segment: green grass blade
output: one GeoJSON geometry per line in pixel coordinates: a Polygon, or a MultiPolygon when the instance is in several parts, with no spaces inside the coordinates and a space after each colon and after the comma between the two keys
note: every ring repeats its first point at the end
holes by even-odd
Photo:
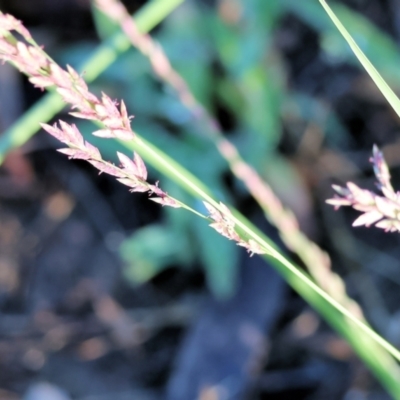
{"type": "MultiPolygon", "coordinates": [[[[396,363],[390,355],[400,361],[400,352],[394,347],[325,292],[311,280],[309,276],[283,256],[272,241],[261,232],[237,211],[231,208],[236,225],[246,236],[255,240],[263,247],[269,250],[270,254],[265,257],[278,271],[290,285],[346,339],[360,357],[395,399],[400,399],[400,371],[396,363]]],[[[130,150],[137,151],[145,160],[161,173],[174,181],[185,190],[197,198],[208,202],[219,210],[219,204],[213,199],[209,190],[199,180],[168,156],[143,138],[138,136],[137,140],[129,142],[120,142],[130,150]]]]}
{"type": "Polygon", "coordinates": [[[400,100],[365,55],[360,48],[356,43],[350,34],[340,21],[332,10],[328,5],[325,0],[320,0],[321,4],[339,31],[347,42],[358,59],[389,103],[400,118],[400,100]]]}
{"type": "MultiPolygon", "coordinates": [[[[0,136],[0,163],[1,165],[6,154],[12,149],[22,145],[40,129],[40,122],[44,123],[50,121],[65,105],[58,93],[50,91],[9,128],[0,136]]],[[[105,69],[113,63],[120,54],[126,51],[130,48],[130,42],[123,32],[118,32],[111,37],[99,46],[77,70],[85,72],[85,81],[89,83],[96,79],[105,69]]],[[[178,6],[185,0],[153,0],[140,9],[135,15],[135,20],[140,31],[144,33],[150,31],[178,6]]]]}
{"type": "MultiPolygon", "coordinates": [[[[233,210],[232,211],[236,225],[246,235],[260,244],[263,248],[267,249],[272,257],[285,267],[282,271],[289,284],[297,284],[298,279],[308,285],[308,290],[315,292],[322,299],[341,312],[347,318],[351,320],[367,334],[371,337],[390,353],[400,362],[400,351],[386,341],[369,327],[357,318],[311,280],[307,274],[302,271],[282,255],[275,244],[264,235],[252,224],[237,211],[233,210]]],[[[125,147],[140,153],[142,157],[161,173],[173,180],[196,198],[207,201],[217,209],[221,210],[219,203],[214,200],[209,190],[194,176],[188,171],[142,137],[138,136],[136,140],[128,142],[121,142],[125,147]]]]}
{"type": "MultiPolygon", "coordinates": [[[[353,52],[372,79],[399,117],[400,115],[400,100],[379,73],[356,43],[350,34],[343,25],[339,19],[328,5],[325,0],[320,0],[321,4],[331,19],[350,47],[353,52]]],[[[393,371],[392,367],[387,366],[386,368],[384,367],[382,371],[374,371],[384,385],[396,399],[400,397],[400,393],[398,389],[396,389],[396,382],[393,387],[390,382],[391,380],[388,375],[393,371]]],[[[370,355],[365,354],[366,358],[370,358],[375,352],[371,349],[370,355]]],[[[359,339],[365,342],[365,336],[359,336],[359,339]]],[[[373,359],[369,361],[373,363],[373,359]]],[[[367,343],[364,344],[368,347],[367,343]]],[[[355,339],[357,341],[356,336],[355,339]]]]}

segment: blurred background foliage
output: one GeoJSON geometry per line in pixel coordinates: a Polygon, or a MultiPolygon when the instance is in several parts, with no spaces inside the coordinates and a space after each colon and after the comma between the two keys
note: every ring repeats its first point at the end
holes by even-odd
{"type": "MultiPolygon", "coordinates": [[[[365,308],[365,313],[382,334],[399,345],[400,315],[398,311],[399,292],[398,261],[400,254],[397,236],[364,229],[352,230],[349,224],[354,215],[351,210],[335,213],[324,204],[324,200],[332,195],[329,185],[334,181],[344,182],[353,178],[371,188],[373,183],[368,157],[374,142],[382,146],[393,169],[394,185],[399,179],[400,151],[396,119],[316,0],[214,0],[187,0],[151,33],[165,50],[172,64],[188,83],[195,96],[219,122],[225,134],[238,148],[245,161],[254,167],[298,218],[302,229],[332,254],[335,269],[346,281],[350,292],[365,308]]],[[[19,152],[12,152],[5,162],[2,200],[5,213],[15,213],[21,225],[40,219],[28,193],[29,183],[24,189],[23,182],[35,182],[28,174],[58,176],[72,194],[57,199],[59,210],[65,210],[56,225],[67,219],[75,201],[81,204],[80,213],[92,215],[89,219],[104,243],[123,260],[123,288],[132,296],[128,286],[139,287],[169,282],[168,273],[183,268],[188,277],[202,269],[209,289],[216,298],[226,300],[234,295],[240,282],[239,266],[241,249],[210,230],[204,222],[183,211],[149,205],[146,198],[132,199],[105,177],[100,178],[100,188],[93,187],[94,173],[79,163],[65,176],[69,164],[52,155],[46,162],[41,158],[44,150],[58,145],[39,135],[19,152]],[[74,189],[71,180],[78,181],[82,173],[83,185],[74,189]],[[60,171],[49,166],[58,162],[60,171]]],[[[91,86],[95,93],[105,92],[113,98],[123,98],[134,118],[132,125],[135,130],[187,168],[209,187],[220,200],[234,204],[246,215],[253,215],[258,209],[242,183],[237,181],[207,135],[206,127],[199,123],[179,101],[175,93],[153,75],[149,61],[133,48],[114,62],[91,86]]],[[[0,10],[12,13],[26,22],[37,39],[60,64],[80,65],[90,52],[118,29],[85,1],[61,2],[0,0],[0,10]]],[[[395,91],[400,89],[399,64],[400,17],[396,1],[348,0],[329,3],[362,49],[395,91]]],[[[12,86],[4,76],[0,79],[0,110],[10,106],[9,90],[19,91],[27,106],[41,96],[25,83],[12,86]]],[[[0,282],[4,304],[16,304],[24,298],[24,286],[11,273],[0,282]]],[[[163,178],[162,188],[202,212],[202,205],[184,193],[173,183],[163,178]]],[[[90,141],[100,148],[105,157],[116,162],[115,150],[125,151],[120,144],[91,137],[90,141]]],[[[22,111],[20,103],[9,112],[0,112],[0,126],[3,131],[22,111]]],[[[94,128],[86,121],[75,121],[88,138],[94,128]]],[[[125,1],[131,12],[136,10],[145,2],[125,1]]],[[[47,246],[33,244],[31,260],[47,246]]],[[[38,304],[51,303],[42,292],[38,304]]],[[[102,277],[106,282],[113,273],[106,271],[102,277]]],[[[29,225],[37,242],[41,236],[33,233],[37,227],[29,225]]],[[[288,319],[297,313],[292,310],[282,320],[288,319]]],[[[157,180],[157,173],[150,171],[153,180],[157,180]]]]}
{"type": "MultiPolygon", "coordinates": [[[[290,47],[290,32],[285,32],[285,21],[295,19],[317,33],[321,61],[331,68],[339,64],[349,64],[358,67],[356,59],[316,1],[310,0],[299,2],[288,0],[280,2],[251,1],[245,2],[228,0],[217,3],[218,11],[202,2],[187,2],[172,15],[154,35],[165,50],[172,64],[188,83],[195,96],[212,115],[216,115],[226,135],[239,149],[245,160],[257,170],[302,221],[309,219],[313,205],[305,181],[294,164],[286,157],[282,157],[282,143],[289,141],[292,148],[303,145],[308,152],[305,133],[309,133],[314,146],[345,150],[358,145],[338,114],[328,102],[345,93],[344,81],[332,88],[326,99],[318,90],[294,84],[290,75],[293,59],[288,61],[285,47],[290,47]]],[[[241,183],[232,178],[228,168],[207,137],[206,127],[194,119],[169,88],[154,78],[148,61],[133,49],[111,66],[96,84],[99,88],[124,99],[135,115],[134,128],[195,174],[223,200],[238,203],[246,198],[247,194],[241,183]]],[[[204,232],[203,223],[195,223],[185,215],[165,210],[168,215],[164,223],[163,235],[189,238],[187,244],[193,251],[191,260],[198,258],[205,269],[208,283],[215,294],[223,298],[232,294],[236,285],[238,251],[234,243],[224,242],[211,233],[204,232]]],[[[398,85],[399,75],[396,69],[399,59],[399,54],[395,41],[366,18],[343,4],[334,5],[335,13],[348,26],[362,49],[394,87],[398,85]]],[[[150,253],[146,251],[152,236],[142,235],[138,229],[123,247],[124,258],[128,263],[127,277],[145,276],[149,278],[170,265],[190,265],[187,249],[177,240],[173,252],[171,240],[166,239],[150,253]],[[137,242],[130,252],[125,250],[132,240],[137,242]]],[[[96,27],[100,37],[106,38],[117,29],[94,8],[96,27]]],[[[88,51],[79,44],[63,50],[61,64],[81,59],[80,52],[88,51]]],[[[99,140],[98,145],[107,152],[108,145],[99,140]]]]}

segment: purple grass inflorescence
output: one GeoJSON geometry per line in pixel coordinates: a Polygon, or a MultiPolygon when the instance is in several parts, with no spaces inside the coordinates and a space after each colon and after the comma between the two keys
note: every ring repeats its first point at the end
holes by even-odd
{"type": "Polygon", "coordinates": [[[383,196],[378,195],[368,190],[362,189],[352,182],[348,182],[345,187],[334,185],[332,186],[336,193],[335,197],[326,201],[327,203],[332,205],[337,209],[342,206],[350,206],[359,211],[364,212],[353,222],[353,226],[360,226],[364,225],[368,227],[374,224],[377,227],[391,232],[400,231],[400,192],[395,192],[390,182],[390,175],[389,170],[382,153],[375,144],[373,150],[373,154],[370,160],[374,167],[374,172],[378,181],[377,185],[383,196]]]}
{"type": "MultiPolygon", "coordinates": [[[[136,135],[132,130],[130,124],[131,116],[129,116],[124,102],[117,103],[104,93],[100,98],[90,92],[87,85],[81,76],[70,66],[65,70],[55,63],[33,39],[29,32],[20,21],[9,15],[0,12],[0,59],[11,63],[23,73],[27,75],[30,82],[36,87],[43,89],[54,86],[65,102],[72,105],[71,116],[95,121],[102,124],[102,129],[92,132],[95,136],[125,140],[135,140],[136,135]],[[12,34],[12,30],[19,33],[26,42],[19,41],[12,34]]],[[[84,139],[77,126],[60,120],[57,125],[41,124],[42,128],[69,147],[58,150],[70,158],[86,160],[102,173],[106,173],[115,177],[120,182],[128,186],[132,192],[146,192],[156,196],[149,199],[162,205],[176,208],[185,207],[182,203],[170,196],[159,187],[157,183],[154,185],[147,182],[147,169],[141,157],[135,152],[132,159],[121,153],[117,153],[121,166],[117,166],[103,159],[99,149],[84,139]]],[[[228,239],[236,241],[238,245],[245,247],[250,254],[259,253],[267,253],[253,239],[244,240],[236,232],[232,214],[226,206],[220,203],[220,211],[205,201],[206,207],[209,213],[210,226],[228,239]]]]}

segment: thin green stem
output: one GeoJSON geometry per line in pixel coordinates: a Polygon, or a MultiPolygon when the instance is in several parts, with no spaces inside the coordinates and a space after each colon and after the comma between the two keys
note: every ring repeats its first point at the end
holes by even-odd
{"type": "Polygon", "coordinates": [[[321,4],[330,18],[344,38],[362,65],[368,73],[384,96],[389,103],[400,118],[400,100],[373,65],[365,55],[347,30],[340,21],[332,10],[328,5],[325,0],[320,0],[321,4]]]}
{"type": "MultiPolygon", "coordinates": [[[[232,218],[235,223],[246,235],[254,240],[267,251],[274,258],[287,268],[294,275],[305,283],[315,292],[358,326],[391,354],[400,362],[400,351],[381,337],[372,329],[356,317],[317,285],[303,272],[284,257],[272,244],[257,233],[255,227],[248,222],[244,223],[244,219],[239,212],[234,212],[232,218]]],[[[167,174],[187,190],[196,196],[208,202],[223,213],[221,206],[211,196],[207,189],[193,176],[164,154],[142,138],[138,136],[136,140],[126,145],[134,149],[154,165],[155,163],[167,174]]]]}
{"type": "MultiPolygon", "coordinates": [[[[232,219],[240,230],[255,241],[269,253],[264,257],[274,264],[277,269],[284,277],[287,282],[334,326],[353,346],[360,355],[382,380],[395,398],[400,398],[399,387],[400,376],[397,368],[393,360],[387,357],[382,353],[378,356],[378,350],[385,350],[400,362],[400,352],[372,329],[349,311],[311,280],[309,276],[283,256],[271,241],[237,211],[231,209],[233,215],[232,219]],[[346,319],[353,323],[352,328],[342,319],[346,319]],[[374,348],[375,356],[370,358],[369,353],[374,348]],[[373,341],[365,343],[367,337],[373,341]],[[366,337],[360,339],[363,332],[366,337]],[[381,346],[375,349],[374,346],[381,346]]],[[[222,212],[220,205],[212,198],[210,193],[199,180],[157,148],[138,135],[136,140],[129,142],[122,142],[124,146],[141,154],[144,159],[165,175],[169,177],[194,196],[208,202],[222,212]]]]}

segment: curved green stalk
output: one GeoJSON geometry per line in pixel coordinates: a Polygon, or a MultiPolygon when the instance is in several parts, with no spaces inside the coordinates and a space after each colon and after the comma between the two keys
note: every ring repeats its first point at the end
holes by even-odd
{"type": "MultiPolygon", "coordinates": [[[[383,78],[366,56],[343,25],[339,19],[328,5],[325,0],[320,0],[321,4],[339,31],[347,42],[353,52],[376,85],[398,116],[400,116],[400,100],[383,78]]],[[[392,392],[392,393],[395,398],[399,398],[400,394],[399,390],[392,392]]],[[[386,379],[386,377],[382,377],[382,379],[386,379]]],[[[360,339],[364,339],[361,336],[360,339]]]]}
{"type": "Polygon", "coordinates": [[[337,28],[349,45],[351,49],[369,75],[397,114],[400,118],[400,100],[373,65],[365,55],[350,34],[337,17],[333,11],[328,5],[325,0],[320,0],[321,4],[337,28]]]}
{"type": "MultiPolygon", "coordinates": [[[[49,121],[60,111],[64,108],[65,104],[59,95],[55,91],[51,91],[34,105],[8,129],[0,136],[0,166],[5,156],[11,149],[16,148],[22,145],[32,137],[40,128],[39,122],[45,123],[49,121]]],[[[107,68],[113,63],[120,54],[126,51],[130,48],[130,42],[123,32],[117,32],[99,46],[77,70],[85,72],[85,79],[88,83],[94,80],[107,68]]],[[[147,32],[151,30],[179,5],[185,0],[153,0],[140,9],[135,15],[135,20],[140,31],[147,32]]]]}
{"type": "MultiPolygon", "coordinates": [[[[341,334],[346,338],[353,348],[380,380],[385,387],[396,399],[400,399],[400,371],[390,354],[400,362],[400,352],[393,346],[355,316],[312,281],[309,276],[280,253],[275,244],[237,211],[231,209],[236,226],[248,237],[253,239],[263,248],[268,250],[269,254],[264,256],[272,264],[291,286],[341,334]]],[[[195,197],[208,202],[216,208],[222,211],[220,205],[212,197],[209,190],[194,176],[180,165],[142,137],[137,136],[136,140],[129,142],[121,142],[126,148],[136,151],[150,164],[160,172],[174,181],[185,190],[195,197]]]]}

